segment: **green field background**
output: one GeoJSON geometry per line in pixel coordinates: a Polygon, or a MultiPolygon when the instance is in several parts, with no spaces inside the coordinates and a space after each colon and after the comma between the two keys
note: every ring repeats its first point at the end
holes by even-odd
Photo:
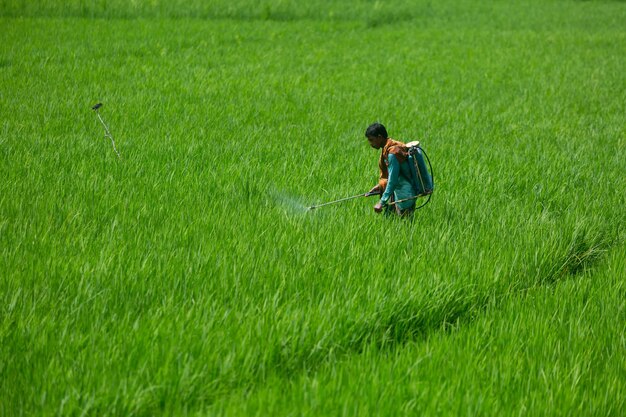
{"type": "Polygon", "coordinates": [[[0,0],[0,341],[0,416],[410,415],[621,416],[626,413],[626,75],[626,3],[618,1],[337,1],[34,1],[0,0]],[[371,122],[381,121],[395,140],[420,140],[432,161],[436,186],[432,201],[409,221],[375,215],[373,197],[308,211],[306,206],[364,192],[376,184],[378,152],[369,147],[363,132],[371,122]],[[98,102],[121,155],[118,159],[91,107],[98,102]]]}

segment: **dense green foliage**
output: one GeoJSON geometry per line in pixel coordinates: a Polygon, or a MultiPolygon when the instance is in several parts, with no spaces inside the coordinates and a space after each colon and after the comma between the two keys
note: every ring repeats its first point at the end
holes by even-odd
{"type": "Polygon", "coordinates": [[[623,415],[626,411],[626,244],[626,177],[626,5],[622,2],[384,2],[182,2],[67,1],[0,0],[0,347],[0,415],[416,415],[623,415]],[[434,164],[436,189],[433,201],[410,222],[374,215],[374,199],[356,200],[310,212],[304,206],[366,191],[377,181],[377,152],[369,148],[362,133],[372,121],[382,121],[396,140],[421,140],[434,164]],[[117,158],[91,106],[99,102],[123,159],[117,158]]]}

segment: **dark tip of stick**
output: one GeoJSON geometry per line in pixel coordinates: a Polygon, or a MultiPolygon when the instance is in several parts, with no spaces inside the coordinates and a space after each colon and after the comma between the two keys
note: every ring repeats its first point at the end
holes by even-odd
{"type": "Polygon", "coordinates": [[[102,108],[102,103],[98,103],[91,108],[94,110],[98,110],[101,106],[102,108]]]}

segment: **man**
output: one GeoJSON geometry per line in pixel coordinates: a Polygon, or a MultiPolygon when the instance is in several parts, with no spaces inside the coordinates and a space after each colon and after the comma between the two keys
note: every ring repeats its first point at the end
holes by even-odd
{"type": "Polygon", "coordinates": [[[382,149],[379,161],[380,176],[378,184],[369,191],[368,195],[381,194],[381,200],[373,207],[377,213],[381,213],[384,209],[388,212],[394,211],[401,216],[410,216],[415,209],[416,199],[412,199],[389,206],[389,203],[406,199],[416,196],[416,188],[413,183],[408,151],[404,143],[389,138],[385,127],[379,123],[374,123],[367,128],[365,135],[371,147],[378,149],[382,149]]]}

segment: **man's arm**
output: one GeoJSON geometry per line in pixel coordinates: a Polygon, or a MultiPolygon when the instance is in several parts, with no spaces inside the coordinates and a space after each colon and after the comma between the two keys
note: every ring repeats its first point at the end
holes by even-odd
{"type": "Polygon", "coordinates": [[[379,161],[379,166],[380,174],[378,184],[371,189],[368,193],[369,195],[382,194],[387,186],[388,176],[388,170],[386,166],[385,167],[385,162],[381,154],[379,161]]]}

